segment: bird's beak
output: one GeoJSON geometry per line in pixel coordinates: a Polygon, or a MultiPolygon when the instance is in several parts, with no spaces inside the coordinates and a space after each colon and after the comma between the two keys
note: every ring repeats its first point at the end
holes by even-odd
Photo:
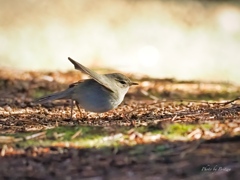
{"type": "Polygon", "coordinates": [[[134,85],[138,85],[139,84],[135,82],[131,82],[130,86],[134,85]]]}

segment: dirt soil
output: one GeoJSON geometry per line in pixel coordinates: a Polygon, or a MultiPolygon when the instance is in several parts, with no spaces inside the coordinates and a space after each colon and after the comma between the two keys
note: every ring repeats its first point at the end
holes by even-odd
{"type": "Polygon", "coordinates": [[[83,77],[77,72],[27,72],[12,70],[0,70],[0,137],[17,133],[36,132],[49,128],[63,126],[94,126],[112,129],[113,133],[121,127],[130,128],[129,139],[136,142],[134,145],[127,143],[117,147],[87,148],[62,144],[46,146],[37,146],[19,147],[17,142],[12,143],[0,141],[0,179],[62,179],[67,180],[76,179],[99,180],[108,179],[125,180],[130,179],[137,180],[142,179],[146,180],[177,179],[240,179],[240,107],[237,102],[226,105],[222,103],[240,94],[240,87],[226,83],[221,85],[217,83],[174,81],[174,79],[155,79],[131,77],[139,82],[139,86],[131,88],[124,101],[117,109],[101,114],[95,114],[83,111],[81,116],[75,107],[73,119],[70,119],[70,101],[51,102],[41,105],[31,103],[35,98],[67,88],[69,84],[77,81],[83,77]],[[156,140],[146,138],[148,133],[135,132],[134,128],[142,126],[160,130],[173,123],[183,123],[191,125],[211,124],[212,128],[208,130],[197,128],[188,133],[188,141],[177,139],[173,140],[162,136],[156,140]],[[164,152],[160,149],[164,147],[164,152]]]}

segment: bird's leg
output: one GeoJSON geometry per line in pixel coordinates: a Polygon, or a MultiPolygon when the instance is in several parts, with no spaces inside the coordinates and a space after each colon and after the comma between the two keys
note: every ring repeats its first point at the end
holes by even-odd
{"type": "Polygon", "coordinates": [[[70,120],[72,120],[73,110],[73,100],[71,98],[71,115],[70,120]]]}
{"type": "Polygon", "coordinates": [[[82,113],[80,109],[79,104],[76,100],[75,103],[77,107],[80,114],[81,119],[82,117],[82,113]]]}

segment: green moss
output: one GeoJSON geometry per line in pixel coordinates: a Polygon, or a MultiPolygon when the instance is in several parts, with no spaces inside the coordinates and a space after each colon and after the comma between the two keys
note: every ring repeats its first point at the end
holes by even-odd
{"type": "Polygon", "coordinates": [[[198,128],[201,128],[205,130],[209,129],[214,125],[208,124],[187,124],[179,123],[175,123],[167,126],[163,133],[169,140],[179,140],[177,139],[184,140],[184,139],[186,140],[188,139],[187,136],[189,133],[198,128]]]}
{"type": "MultiPolygon", "coordinates": [[[[8,142],[6,143],[14,145],[17,147],[42,146],[47,146],[56,145],[60,143],[72,145],[72,146],[82,148],[90,148],[94,147],[98,148],[107,147],[113,147],[117,148],[121,146],[120,139],[128,139],[130,127],[115,127],[114,131],[109,132],[105,129],[101,127],[85,126],[66,126],[64,127],[59,127],[38,132],[24,133],[17,133],[8,135],[12,140],[12,142],[8,142]],[[40,137],[33,137],[40,132],[40,137]]],[[[158,126],[138,127],[133,129],[134,132],[145,133],[158,134],[163,135],[169,140],[188,140],[187,137],[188,133],[198,128],[209,129],[213,126],[210,124],[189,124],[175,123],[167,125],[164,129],[160,129],[158,126]]],[[[163,151],[167,148],[164,146],[157,147],[157,151],[163,151]]],[[[138,153],[142,150],[140,148],[131,153],[138,153]]],[[[0,144],[0,148],[4,144],[7,142],[0,144]]]]}

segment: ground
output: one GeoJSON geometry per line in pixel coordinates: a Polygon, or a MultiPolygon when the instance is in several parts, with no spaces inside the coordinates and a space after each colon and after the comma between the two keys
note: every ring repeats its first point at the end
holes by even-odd
{"type": "Polygon", "coordinates": [[[33,103],[34,99],[53,92],[65,89],[70,84],[83,78],[80,73],[75,71],[65,72],[27,72],[15,70],[3,69],[0,72],[0,153],[1,158],[0,165],[0,179],[81,179],[95,180],[110,179],[137,179],[155,180],[162,179],[238,179],[240,175],[240,107],[237,100],[228,104],[224,103],[240,95],[240,87],[226,82],[220,82],[179,81],[172,79],[153,79],[146,77],[129,77],[135,81],[139,82],[139,85],[131,88],[124,101],[117,109],[101,114],[90,113],[82,110],[81,115],[75,107],[73,119],[70,119],[70,101],[59,101],[51,102],[41,105],[33,103]]]}

